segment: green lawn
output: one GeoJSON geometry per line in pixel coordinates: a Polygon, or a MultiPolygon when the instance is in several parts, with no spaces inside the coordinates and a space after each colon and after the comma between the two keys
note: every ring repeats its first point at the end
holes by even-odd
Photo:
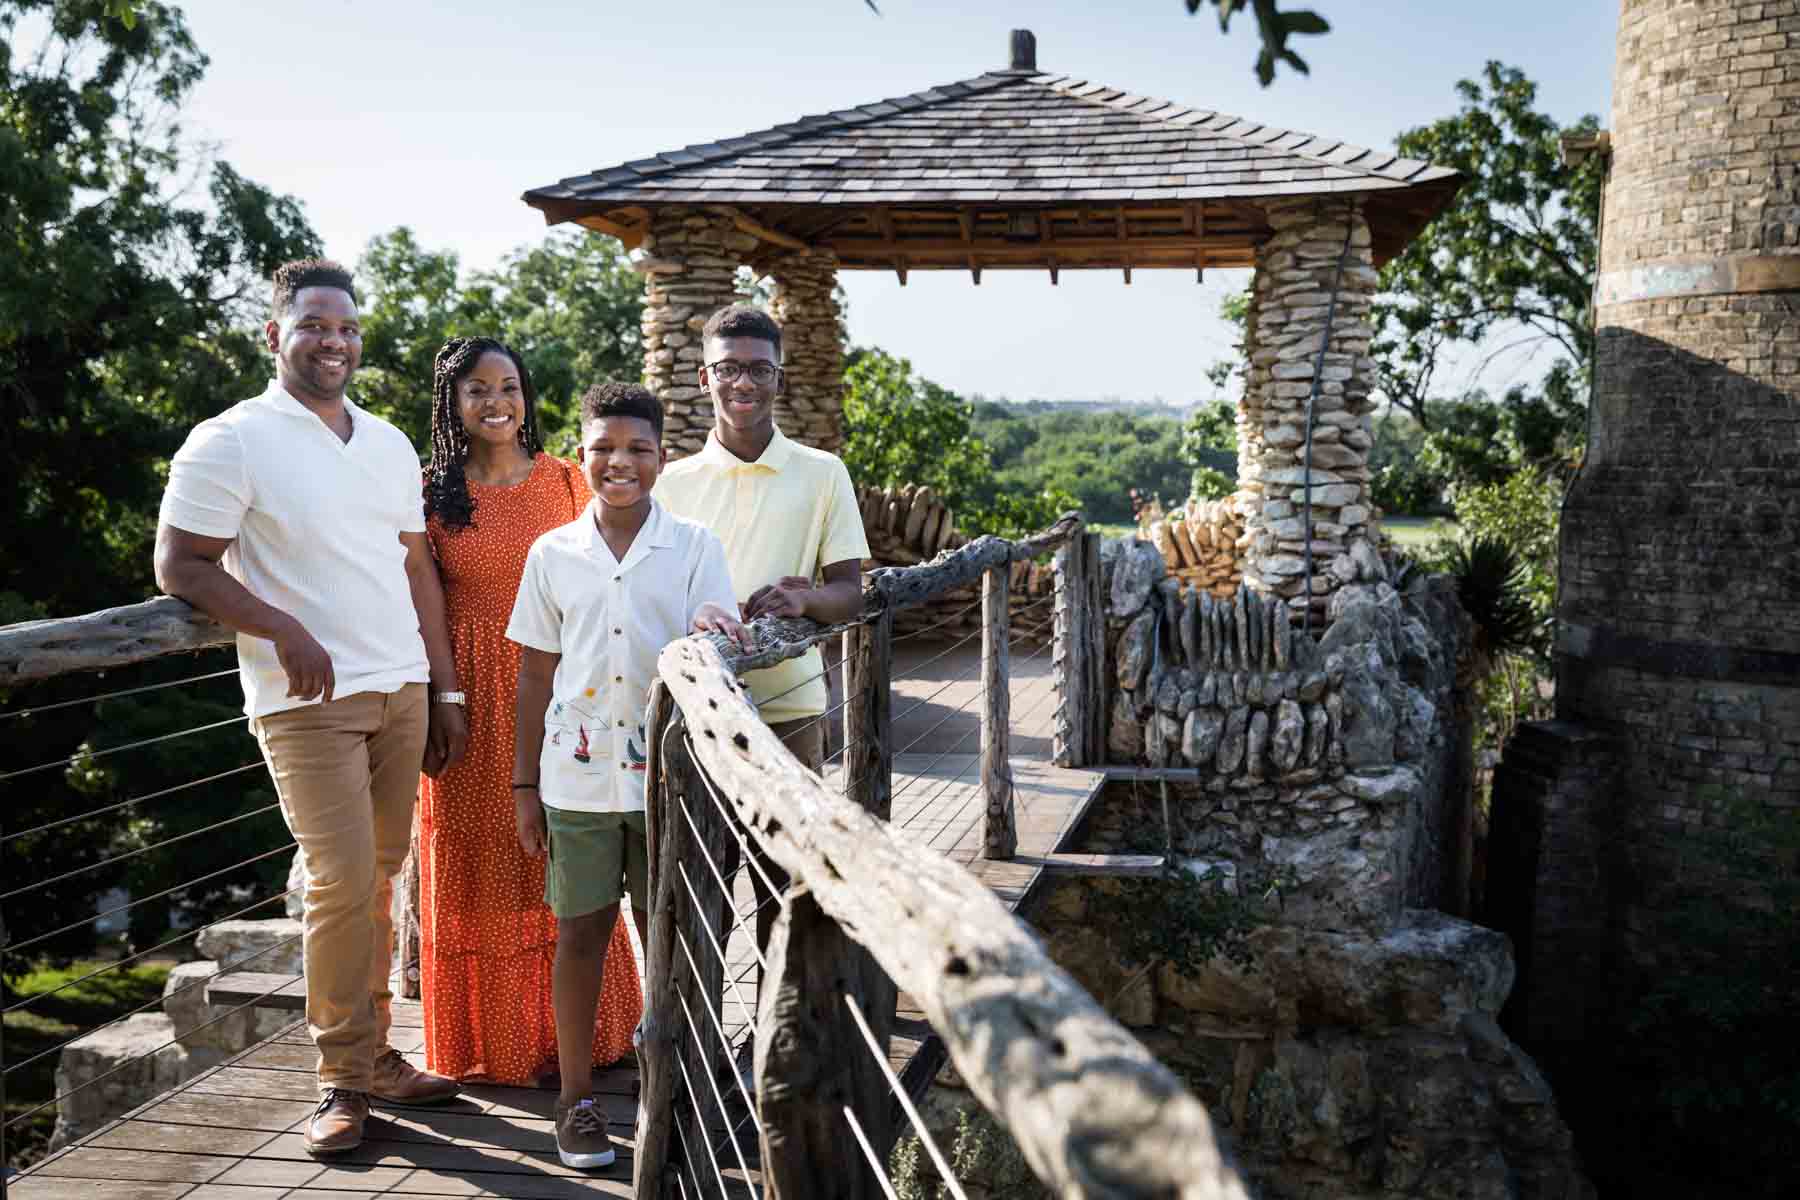
{"type": "MultiPolygon", "coordinates": [[[[60,991],[55,990],[107,965],[103,960],[80,960],[64,968],[42,967],[7,981],[5,1007],[37,999],[26,1007],[4,1015],[5,1060],[8,1065],[18,1064],[160,997],[173,961],[143,962],[101,974],[60,991]]],[[[5,1119],[9,1123],[55,1095],[54,1075],[58,1054],[52,1052],[6,1076],[5,1119]]],[[[55,1123],[56,1109],[49,1105],[7,1130],[7,1166],[23,1168],[44,1155],[55,1123]]]]}
{"type": "Polygon", "coordinates": [[[1456,523],[1442,518],[1418,517],[1382,517],[1380,524],[1389,534],[1397,547],[1415,552],[1426,550],[1438,542],[1454,535],[1456,523]]]}

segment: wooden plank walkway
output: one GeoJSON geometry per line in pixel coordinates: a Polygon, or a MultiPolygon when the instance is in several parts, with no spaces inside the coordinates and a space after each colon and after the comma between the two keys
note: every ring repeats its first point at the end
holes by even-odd
{"type": "MultiPolygon", "coordinates": [[[[332,1161],[313,1160],[304,1150],[300,1132],[316,1101],[313,1049],[300,1024],[151,1102],[9,1182],[6,1195],[21,1200],[345,1200],[372,1193],[403,1199],[447,1196],[541,1198],[630,1196],[632,1139],[638,1081],[632,1064],[597,1073],[596,1089],[620,1155],[612,1167],[593,1173],[563,1168],[554,1152],[551,1090],[474,1085],[445,1106],[377,1108],[362,1148],[332,1161]]],[[[896,748],[893,822],[903,833],[969,867],[1012,909],[1023,903],[1044,872],[1043,857],[1055,851],[1098,791],[1104,771],[1058,769],[1049,763],[1054,701],[1048,652],[1015,651],[1011,683],[1013,767],[1018,815],[1019,861],[994,863],[980,858],[982,801],[978,760],[980,686],[978,644],[945,656],[942,646],[899,647],[893,667],[896,748]]],[[[909,1087],[921,1090],[943,1062],[943,1050],[909,996],[901,995],[891,1061],[909,1087]]],[[[723,1022],[732,1041],[742,1041],[756,1003],[757,976],[750,932],[740,927],[728,943],[723,1022]]],[[[416,1002],[396,1002],[393,1043],[413,1064],[424,1066],[421,1015],[416,1002]]],[[[739,874],[738,911],[748,913],[753,903],[747,875],[739,874]]],[[[725,1140],[720,1139],[734,1190],[744,1183],[725,1140]]],[[[716,1194],[717,1182],[709,1163],[699,1174],[716,1194]]]]}

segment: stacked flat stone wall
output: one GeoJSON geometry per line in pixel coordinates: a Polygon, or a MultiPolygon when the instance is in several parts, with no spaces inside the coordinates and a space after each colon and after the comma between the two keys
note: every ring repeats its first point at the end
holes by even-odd
{"type": "Polygon", "coordinates": [[[1236,592],[1243,577],[1242,558],[1245,535],[1243,510],[1236,495],[1218,500],[1193,500],[1151,524],[1146,533],[1163,557],[1167,571],[1185,587],[1195,587],[1218,599],[1227,599],[1236,592]]]}
{"type": "Polygon", "coordinates": [[[711,402],[699,384],[696,373],[704,362],[701,329],[715,310],[741,299],[735,287],[736,270],[744,255],[755,247],[758,239],[737,229],[728,219],[697,210],[669,209],[658,211],[635,266],[646,278],[645,306],[641,322],[644,384],[662,400],[665,408],[664,442],[673,458],[699,451],[715,420],[711,402]]]}
{"type": "Polygon", "coordinates": [[[1557,722],[1603,740],[1611,758],[1553,730],[1510,751],[1495,784],[1495,827],[1522,842],[1513,861],[1531,863],[1538,904],[1516,909],[1508,931],[1526,943],[1527,1043],[1582,1058],[1636,995],[1637,979],[1667,952],[1648,933],[1691,882],[1671,866],[1684,844],[1724,820],[1731,800],[1778,811],[1800,807],[1800,159],[1800,0],[1628,0],[1622,5],[1596,313],[1597,341],[1589,456],[1564,509],[1558,636],[1557,722]],[[1529,848],[1558,843],[1576,811],[1589,813],[1618,857],[1608,865],[1576,852],[1533,859],[1529,848]],[[1611,1000],[1560,992],[1559,978],[1585,972],[1611,1000]],[[1575,896],[1609,917],[1601,929],[1564,897],[1575,896]]]}
{"type": "Polygon", "coordinates": [[[1372,259],[1370,234],[1358,203],[1308,200],[1266,204],[1272,235],[1259,249],[1245,344],[1250,368],[1238,410],[1239,480],[1247,539],[1243,578],[1255,590],[1278,597],[1295,612],[1306,608],[1308,586],[1316,615],[1322,615],[1331,591],[1359,577],[1358,554],[1369,552],[1373,517],[1366,456],[1372,443],[1371,410],[1370,309],[1378,278],[1372,259]],[[1311,469],[1307,471],[1307,405],[1312,398],[1311,469]],[[1330,316],[1330,337],[1320,358],[1330,316]]]}
{"type": "Polygon", "coordinates": [[[787,435],[814,447],[835,452],[842,446],[843,373],[841,312],[835,293],[837,281],[835,256],[827,254],[793,254],[774,261],[767,269],[774,286],[769,312],[783,326],[783,357],[788,386],[775,403],[776,422],[787,435]]]}

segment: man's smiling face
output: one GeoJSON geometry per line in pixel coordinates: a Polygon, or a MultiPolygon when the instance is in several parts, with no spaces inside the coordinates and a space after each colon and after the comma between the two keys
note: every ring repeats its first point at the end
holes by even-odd
{"type": "Polygon", "coordinates": [[[700,369],[699,379],[712,400],[719,421],[740,433],[751,435],[773,423],[772,404],[781,387],[778,353],[772,343],[762,338],[724,336],[708,339],[705,344],[706,365],[700,369]],[[731,381],[719,379],[716,364],[735,363],[737,378],[731,381]],[[770,374],[762,384],[755,381],[752,372],[759,367],[770,374]]]}
{"type": "Polygon", "coordinates": [[[350,295],[337,287],[317,286],[299,289],[288,313],[278,322],[270,322],[266,329],[269,345],[277,360],[277,375],[284,387],[298,399],[332,403],[341,399],[351,377],[359,365],[362,343],[357,305],[350,295]]]}

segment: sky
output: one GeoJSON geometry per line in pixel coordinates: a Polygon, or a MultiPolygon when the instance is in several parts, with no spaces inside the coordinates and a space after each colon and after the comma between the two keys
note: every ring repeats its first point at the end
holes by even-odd
{"type": "MultiPolygon", "coordinates": [[[[518,199],[526,189],[651,154],[1005,68],[1011,28],[1035,31],[1040,68],[1371,147],[1389,147],[1397,132],[1455,111],[1454,82],[1498,58],[1539,83],[1539,106],[1564,124],[1591,112],[1609,121],[1617,0],[1312,0],[1333,31],[1293,42],[1312,69],[1307,77],[1284,68],[1266,90],[1254,80],[1255,22],[1243,12],[1223,37],[1211,10],[1190,18],[1183,0],[879,0],[880,16],[859,0],[788,0],[617,4],[614,0],[513,0],[509,3],[319,0],[293,5],[196,0],[183,6],[193,35],[212,63],[188,106],[187,125],[249,178],[300,199],[331,256],[353,263],[373,235],[407,224],[427,247],[454,250],[471,270],[546,236],[541,216],[518,199]]],[[[1049,399],[1119,398],[1185,404],[1209,395],[1203,368],[1229,352],[1232,333],[1216,314],[1223,297],[1244,285],[1248,272],[1136,272],[1127,287],[1118,273],[1064,272],[1054,288],[1045,273],[986,272],[977,288],[966,273],[913,272],[904,288],[891,273],[845,272],[851,338],[908,357],[923,375],[964,394],[1049,399]]]]}

